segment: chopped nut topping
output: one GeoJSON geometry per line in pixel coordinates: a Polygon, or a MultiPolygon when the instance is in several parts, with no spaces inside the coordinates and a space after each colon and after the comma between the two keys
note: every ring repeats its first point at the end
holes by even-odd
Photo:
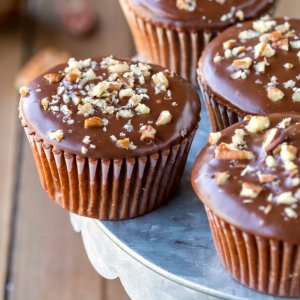
{"type": "Polygon", "coordinates": [[[170,112],[168,111],[162,111],[159,116],[156,122],[156,125],[159,126],[167,124],[171,122],[172,120],[172,116],[170,112]]]}
{"type": "Polygon", "coordinates": [[[281,90],[275,87],[269,87],[267,90],[268,94],[268,98],[273,101],[275,102],[283,99],[285,95],[281,90]]]}
{"type": "Polygon", "coordinates": [[[209,135],[208,142],[209,144],[214,145],[218,143],[218,142],[222,136],[221,132],[218,132],[214,133],[210,133],[209,135]]]}
{"type": "Polygon", "coordinates": [[[118,147],[122,149],[129,149],[130,142],[129,138],[127,138],[123,139],[117,140],[116,144],[117,146],[118,147]]]}
{"type": "Polygon", "coordinates": [[[259,180],[260,183],[270,183],[276,180],[276,176],[271,174],[263,174],[259,172],[260,173],[257,173],[259,180]]]}
{"type": "Polygon", "coordinates": [[[270,122],[268,118],[269,117],[257,116],[252,116],[247,126],[245,127],[248,131],[253,133],[260,132],[266,129],[270,126],[270,122]]]}
{"type": "Polygon", "coordinates": [[[215,179],[218,185],[222,185],[228,180],[230,176],[228,172],[219,172],[215,174],[215,179]]]}
{"type": "Polygon", "coordinates": [[[123,63],[117,63],[112,65],[108,67],[109,72],[112,73],[124,73],[129,71],[130,69],[129,65],[127,65],[129,64],[125,62],[123,63]]]}
{"type": "Polygon", "coordinates": [[[218,54],[216,54],[214,58],[214,63],[220,63],[222,61],[222,57],[218,54]]]}
{"type": "Polygon", "coordinates": [[[276,162],[273,156],[269,155],[269,157],[268,155],[265,162],[267,166],[267,167],[272,168],[276,166],[276,162]]]}
{"type": "Polygon", "coordinates": [[[140,130],[141,134],[141,141],[149,142],[153,140],[154,140],[156,134],[156,130],[150,125],[143,125],[140,130]]]}
{"type": "Polygon", "coordinates": [[[254,22],[253,23],[253,29],[260,33],[264,33],[270,31],[275,25],[276,27],[276,21],[272,20],[264,20],[260,19],[262,20],[258,20],[254,22]]]}
{"type": "Polygon", "coordinates": [[[296,159],[297,152],[298,150],[295,146],[289,145],[288,145],[284,143],[284,144],[281,145],[281,150],[280,155],[282,160],[285,161],[292,161],[296,159]]]}
{"type": "Polygon", "coordinates": [[[53,131],[49,133],[49,137],[51,140],[55,140],[59,142],[63,139],[64,135],[62,130],[55,130],[57,131],[53,131]]]}
{"type": "Polygon", "coordinates": [[[297,202],[297,199],[293,196],[292,192],[285,192],[279,195],[275,198],[277,203],[280,204],[284,204],[289,205],[297,202]]]}
{"type": "Polygon", "coordinates": [[[263,144],[263,149],[267,152],[274,150],[277,146],[283,142],[285,138],[283,131],[278,128],[272,128],[265,133],[263,144]]]}
{"type": "Polygon", "coordinates": [[[251,183],[245,182],[242,185],[242,190],[240,194],[243,197],[253,198],[257,198],[257,197],[261,192],[263,188],[259,185],[251,183]]]}
{"type": "Polygon", "coordinates": [[[243,150],[238,149],[231,145],[223,143],[222,143],[216,147],[215,152],[215,157],[216,159],[227,160],[250,160],[254,158],[254,154],[253,153],[249,151],[243,150]]]}
{"type": "Polygon", "coordinates": [[[92,118],[85,119],[84,126],[85,128],[102,127],[103,127],[104,123],[103,125],[103,120],[101,118],[97,117],[90,117],[92,118]]]}
{"type": "Polygon", "coordinates": [[[292,98],[294,102],[300,102],[300,90],[297,90],[297,91],[293,93],[292,98]]]}
{"type": "Polygon", "coordinates": [[[194,11],[196,8],[196,0],[176,0],[176,5],[178,9],[189,11],[194,11]]]}
{"type": "Polygon", "coordinates": [[[135,109],[135,111],[141,114],[149,114],[150,112],[150,108],[144,104],[139,103],[135,109]]]}
{"type": "Polygon", "coordinates": [[[226,51],[226,49],[231,49],[235,47],[236,40],[235,39],[231,39],[223,43],[223,47],[226,51]]]}
{"type": "Polygon", "coordinates": [[[49,73],[45,75],[44,74],[44,78],[50,83],[48,84],[56,83],[60,82],[62,78],[62,75],[57,73],[49,73]]]}
{"type": "Polygon", "coordinates": [[[43,98],[41,101],[41,104],[44,110],[47,110],[49,106],[49,102],[47,98],[43,98]]]}
{"type": "Polygon", "coordinates": [[[24,97],[28,96],[29,95],[29,91],[30,91],[28,87],[24,86],[22,86],[19,90],[20,95],[24,97]]]}
{"type": "Polygon", "coordinates": [[[159,72],[159,73],[153,75],[152,78],[155,85],[158,91],[163,91],[165,92],[169,86],[169,83],[167,78],[163,72],[159,72]]]}
{"type": "Polygon", "coordinates": [[[66,74],[65,79],[67,81],[72,82],[70,83],[75,83],[80,76],[80,71],[78,69],[74,69],[72,70],[68,73],[66,74]]]}
{"type": "Polygon", "coordinates": [[[243,69],[249,69],[252,64],[252,59],[249,57],[245,57],[247,58],[239,59],[240,60],[235,60],[233,61],[232,66],[237,67],[243,69]]]}

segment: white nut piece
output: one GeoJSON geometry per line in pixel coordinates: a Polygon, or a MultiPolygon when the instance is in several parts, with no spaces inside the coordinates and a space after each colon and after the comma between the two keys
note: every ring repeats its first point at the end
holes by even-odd
{"type": "Polygon", "coordinates": [[[139,103],[135,109],[135,111],[139,113],[140,114],[149,114],[150,112],[150,108],[144,104],[139,103]]]}
{"type": "Polygon", "coordinates": [[[59,130],[53,131],[52,130],[49,134],[49,138],[52,140],[55,140],[59,142],[63,139],[64,135],[62,130],[60,128],[59,130]]]}
{"type": "Polygon", "coordinates": [[[219,141],[222,136],[221,132],[214,132],[216,133],[211,133],[209,134],[208,143],[211,145],[216,145],[219,141]]]}
{"type": "Polygon", "coordinates": [[[156,122],[156,125],[159,126],[165,125],[171,122],[172,121],[172,117],[171,113],[167,110],[163,111],[162,111],[159,116],[156,122]]]}
{"type": "Polygon", "coordinates": [[[229,179],[230,175],[228,172],[217,172],[215,175],[215,179],[218,185],[222,185],[229,179]]]}
{"type": "Polygon", "coordinates": [[[273,87],[269,87],[268,89],[267,87],[267,92],[268,98],[274,102],[275,102],[279,101],[283,99],[285,95],[279,88],[273,87]]]}
{"type": "Polygon", "coordinates": [[[259,116],[251,116],[250,120],[247,126],[245,126],[246,130],[252,133],[260,132],[266,129],[270,126],[270,122],[268,118],[269,117],[259,116]]]}
{"type": "Polygon", "coordinates": [[[245,182],[242,185],[242,189],[240,193],[240,194],[242,197],[253,198],[257,198],[257,197],[261,192],[263,188],[259,185],[251,183],[245,182]]]}
{"type": "Polygon", "coordinates": [[[20,95],[24,97],[28,96],[29,94],[30,89],[28,87],[24,86],[22,86],[19,90],[20,95]]]}

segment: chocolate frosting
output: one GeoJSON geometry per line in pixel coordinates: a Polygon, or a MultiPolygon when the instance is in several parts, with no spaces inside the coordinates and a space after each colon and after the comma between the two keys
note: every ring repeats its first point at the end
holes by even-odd
{"type": "Polygon", "coordinates": [[[211,29],[221,29],[226,27],[239,21],[234,13],[240,10],[243,12],[245,20],[246,19],[254,18],[267,13],[273,5],[275,1],[271,0],[225,0],[223,4],[219,1],[215,0],[196,0],[196,7],[194,11],[190,11],[179,9],[176,5],[176,0],[125,0],[131,9],[139,16],[149,21],[163,26],[179,28],[189,28],[199,30],[210,28],[211,29]],[[224,20],[221,20],[221,16],[229,14],[229,17],[224,20]]]}
{"type": "MultiPolygon", "coordinates": [[[[252,38],[243,42],[238,38],[240,33],[249,30],[253,30],[253,22],[248,22],[241,25],[234,26],[226,30],[210,43],[204,51],[201,59],[199,63],[199,71],[200,79],[207,93],[212,96],[219,102],[240,115],[253,114],[261,115],[265,114],[281,112],[300,112],[300,102],[295,102],[292,98],[294,91],[292,88],[285,88],[283,84],[291,80],[296,82],[295,88],[300,88],[299,79],[299,58],[297,55],[299,50],[290,46],[288,51],[281,49],[272,43],[270,43],[271,47],[276,51],[275,55],[266,59],[268,64],[264,73],[257,73],[254,69],[254,65],[258,62],[263,61],[264,57],[255,60],[253,47],[259,43],[259,37],[252,38]],[[232,80],[231,76],[237,69],[231,65],[234,59],[249,57],[253,59],[253,63],[245,80],[241,79],[232,80]],[[224,58],[224,54],[223,43],[232,39],[237,39],[236,47],[243,46],[248,50],[239,57],[224,58]],[[275,102],[269,99],[267,94],[266,87],[275,75],[276,81],[275,86],[285,94],[283,99],[275,102]],[[213,61],[218,53],[223,59],[217,63],[213,61]],[[284,66],[287,62],[295,67],[289,69],[284,66]]],[[[291,32],[295,33],[297,38],[299,38],[300,28],[300,20],[291,19],[287,21],[290,24],[291,32]]],[[[284,24],[287,20],[281,19],[276,19],[277,25],[284,24]]],[[[275,31],[275,26],[268,32],[275,31]]],[[[292,37],[289,42],[297,39],[292,37]]]]}
{"type": "MultiPolygon", "coordinates": [[[[265,162],[266,156],[270,154],[262,148],[262,144],[266,131],[255,133],[251,133],[244,128],[248,124],[247,120],[221,131],[222,135],[217,145],[207,144],[200,153],[194,165],[191,178],[193,187],[202,202],[218,216],[230,224],[248,233],[268,238],[290,242],[296,244],[300,244],[300,232],[298,229],[300,225],[300,208],[296,202],[293,207],[294,213],[295,211],[298,217],[292,218],[285,216],[284,209],[291,206],[284,204],[279,204],[275,200],[278,195],[284,192],[289,192],[296,193],[300,187],[299,184],[291,185],[291,179],[288,172],[284,169],[282,160],[279,153],[274,155],[277,165],[272,168],[266,166],[265,162]],[[246,150],[253,152],[255,158],[251,160],[230,160],[216,159],[215,150],[220,143],[231,143],[236,129],[244,129],[246,133],[244,138],[246,147],[246,150]],[[262,190],[257,197],[247,203],[243,201],[248,198],[240,195],[244,181],[262,186],[262,190]],[[260,184],[257,174],[260,170],[261,173],[275,175],[273,182],[260,184]],[[230,176],[223,185],[218,184],[215,178],[217,172],[226,172],[227,170],[230,176]],[[249,172],[245,172],[245,167],[249,167],[249,172]],[[270,200],[270,193],[275,197],[270,200]],[[266,208],[270,205],[269,209],[266,208]]],[[[289,114],[274,114],[269,116],[270,124],[268,130],[275,126],[285,118],[292,118],[290,125],[287,129],[283,130],[284,134],[281,140],[285,142],[289,145],[295,146],[298,150],[297,156],[294,162],[299,169],[300,163],[300,116],[289,114]]]]}
{"type": "MultiPolygon", "coordinates": [[[[141,85],[135,77],[135,89],[146,89],[149,99],[145,99],[141,102],[145,104],[152,110],[147,114],[135,114],[130,118],[133,129],[130,133],[123,128],[128,123],[129,119],[119,118],[114,114],[105,114],[95,107],[95,112],[87,117],[77,113],[78,109],[71,100],[67,106],[72,112],[73,124],[67,124],[64,120],[64,115],[61,111],[54,113],[42,107],[41,100],[46,97],[51,99],[51,95],[56,95],[59,86],[69,90],[71,98],[75,92],[80,90],[75,83],[70,89],[70,83],[63,79],[58,83],[50,83],[44,78],[45,74],[51,73],[64,75],[63,71],[69,65],[63,64],[52,69],[35,79],[29,86],[29,95],[21,97],[20,106],[21,117],[31,130],[35,131],[38,137],[50,144],[69,153],[76,154],[83,157],[109,159],[119,159],[144,156],[161,151],[179,143],[196,129],[199,120],[200,106],[199,96],[191,84],[176,75],[168,77],[170,93],[164,92],[156,93],[155,86],[151,77],[152,75],[165,70],[158,66],[151,65],[151,75],[145,78],[145,83],[141,85]],[[108,119],[108,124],[105,131],[101,128],[84,128],[85,119],[95,116],[108,119]],[[153,141],[141,141],[140,127],[151,123],[157,132],[153,141]],[[128,138],[137,148],[129,150],[117,147],[116,142],[111,139],[112,134],[118,139],[128,138]],[[163,110],[168,110],[172,116],[172,122],[161,126],[156,126],[155,122],[163,110]],[[61,141],[49,139],[49,132],[62,129],[64,136],[61,141]],[[90,137],[91,143],[96,147],[90,148],[82,142],[86,135],[90,137]],[[82,152],[83,145],[89,148],[87,153],[82,152]]],[[[87,82],[97,85],[98,82],[109,78],[108,69],[99,65],[103,58],[98,58],[92,61],[93,69],[98,78],[87,82]]],[[[61,106],[64,102],[61,93],[57,105],[61,106]]],[[[128,98],[119,102],[116,107],[124,105],[128,98]]],[[[122,62],[130,62],[129,60],[118,59],[122,62]]]]}

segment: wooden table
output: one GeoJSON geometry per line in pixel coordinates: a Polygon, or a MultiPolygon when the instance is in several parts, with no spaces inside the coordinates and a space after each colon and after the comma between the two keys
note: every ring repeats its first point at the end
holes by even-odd
{"type": "MultiPolygon", "coordinates": [[[[35,18],[24,17],[20,23],[16,25],[14,29],[4,32],[0,32],[0,76],[1,80],[0,99],[1,106],[0,113],[0,138],[3,142],[0,151],[0,274],[0,295],[5,299],[46,299],[56,299],[65,300],[88,299],[117,300],[128,299],[118,281],[107,281],[98,276],[89,264],[83,249],[79,235],[73,232],[70,225],[68,213],[62,210],[49,200],[41,188],[30,150],[17,117],[17,108],[19,97],[13,86],[15,74],[30,56],[44,47],[51,46],[67,50],[77,58],[109,54],[125,56],[130,56],[134,53],[133,46],[128,28],[118,4],[117,0],[92,0],[99,17],[99,30],[88,39],[79,40],[68,37],[58,25],[54,12],[53,0],[26,0],[35,18]]],[[[300,0],[281,0],[277,15],[299,16],[300,0]]]]}

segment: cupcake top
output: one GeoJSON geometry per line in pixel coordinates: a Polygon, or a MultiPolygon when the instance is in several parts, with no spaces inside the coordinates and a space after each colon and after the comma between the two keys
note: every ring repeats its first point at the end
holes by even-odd
{"type": "Polygon", "coordinates": [[[237,22],[256,17],[267,13],[274,3],[274,0],[158,0],[124,0],[139,16],[151,22],[152,21],[163,26],[168,26],[178,28],[185,27],[183,28],[206,29],[204,28],[220,29],[237,22]]]}
{"type": "Polygon", "coordinates": [[[204,52],[199,64],[199,77],[208,93],[214,95],[218,102],[238,112],[261,115],[280,112],[300,112],[300,73],[299,69],[300,61],[300,20],[290,19],[273,19],[266,17],[259,20],[231,27],[225,31],[209,44],[204,52]]]}
{"type": "Polygon", "coordinates": [[[227,222],[247,232],[270,238],[278,239],[300,244],[300,232],[298,228],[300,224],[300,141],[300,116],[289,114],[273,114],[265,117],[259,116],[246,117],[244,121],[228,128],[221,132],[210,134],[208,143],[201,152],[197,159],[192,172],[192,185],[197,194],[207,207],[227,222]]]}
{"type": "Polygon", "coordinates": [[[169,71],[158,66],[109,57],[104,58],[80,60],[70,59],[68,63],[60,65],[40,76],[27,87],[21,87],[20,115],[25,124],[41,138],[48,143],[67,152],[85,157],[107,159],[128,158],[151,154],[168,148],[179,143],[189,135],[196,127],[199,120],[200,104],[198,95],[191,84],[169,71]]]}

